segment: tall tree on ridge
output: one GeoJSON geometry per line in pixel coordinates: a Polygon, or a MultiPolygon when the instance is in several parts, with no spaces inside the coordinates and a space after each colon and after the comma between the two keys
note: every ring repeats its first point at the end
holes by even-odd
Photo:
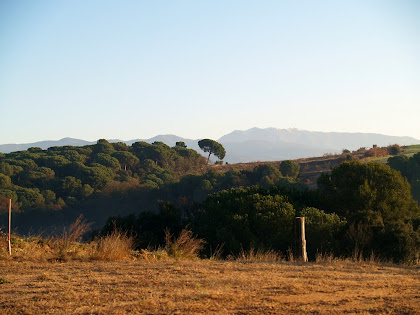
{"type": "Polygon", "coordinates": [[[209,139],[203,139],[198,142],[199,147],[205,152],[209,152],[209,153],[207,161],[208,164],[211,154],[213,154],[219,158],[219,160],[223,160],[226,154],[226,152],[223,146],[219,143],[213,140],[209,139]]]}

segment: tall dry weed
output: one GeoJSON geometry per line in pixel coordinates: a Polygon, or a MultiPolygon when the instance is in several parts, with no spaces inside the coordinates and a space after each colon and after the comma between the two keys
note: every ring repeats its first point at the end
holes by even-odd
{"type": "Polygon", "coordinates": [[[292,248],[288,248],[287,253],[287,260],[290,262],[294,262],[295,258],[294,260],[294,256],[292,248]]]}
{"type": "Polygon", "coordinates": [[[221,245],[217,245],[217,246],[214,251],[215,252],[211,252],[209,260],[222,260],[223,250],[224,244],[221,245]]]}
{"type": "Polygon", "coordinates": [[[332,264],[341,263],[346,263],[360,265],[380,264],[384,263],[393,264],[389,261],[385,261],[378,256],[372,251],[369,256],[364,256],[362,251],[361,251],[356,247],[353,251],[351,256],[347,257],[337,257],[330,253],[317,253],[315,257],[315,262],[318,263],[332,264]]]}
{"type": "Polygon", "coordinates": [[[75,221],[75,222],[71,224],[68,230],[69,231],[64,230],[61,238],[66,241],[69,242],[75,242],[80,241],[84,233],[85,234],[89,230],[92,224],[93,223],[89,223],[85,221],[87,220],[83,220],[83,215],[80,215],[75,221]]]}
{"type": "Polygon", "coordinates": [[[4,233],[0,227],[0,259],[6,259],[9,255],[7,249],[8,240],[8,236],[5,232],[4,233]]]}
{"type": "Polygon", "coordinates": [[[165,230],[165,250],[169,256],[178,259],[197,259],[201,250],[203,249],[205,242],[203,239],[198,239],[194,237],[193,232],[187,229],[183,229],[177,238],[173,237],[169,230],[165,230]]]}
{"type": "Polygon", "coordinates": [[[315,262],[318,263],[332,263],[338,260],[332,253],[326,253],[318,252],[315,257],[315,262]]]}
{"type": "Polygon", "coordinates": [[[117,230],[115,230],[110,234],[100,238],[96,240],[91,243],[91,249],[90,258],[96,260],[104,260],[108,261],[113,260],[124,260],[129,259],[134,248],[134,241],[132,237],[127,236],[127,234],[117,230]]]}
{"type": "Polygon", "coordinates": [[[248,251],[244,251],[243,248],[241,252],[236,258],[236,260],[241,261],[250,261],[256,262],[254,261],[269,262],[275,262],[284,261],[284,257],[279,253],[273,250],[266,250],[258,249],[256,250],[255,248],[251,247],[248,251]]]}
{"type": "Polygon", "coordinates": [[[62,235],[48,239],[48,242],[52,248],[55,253],[55,257],[51,258],[60,261],[66,261],[71,258],[76,258],[81,252],[84,248],[84,245],[80,243],[82,237],[90,228],[92,224],[87,222],[83,219],[83,215],[80,215],[70,226],[68,230],[64,229],[62,235]]]}
{"type": "Polygon", "coordinates": [[[359,250],[357,246],[356,246],[350,258],[351,261],[357,263],[364,263],[364,264],[368,263],[372,264],[385,263],[392,263],[389,261],[385,261],[387,260],[382,259],[373,251],[368,255],[370,256],[364,256],[363,251],[359,250]]]}

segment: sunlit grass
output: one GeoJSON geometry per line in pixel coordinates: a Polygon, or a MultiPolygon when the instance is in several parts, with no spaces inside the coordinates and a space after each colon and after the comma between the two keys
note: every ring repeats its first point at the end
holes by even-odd
{"type": "MultiPolygon", "coordinates": [[[[398,155],[403,155],[408,157],[409,158],[413,156],[415,154],[420,152],[420,144],[418,145],[413,145],[405,147],[403,152],[398,155]]],[[[385,164],[387,164],[388,159],[393,156],[390,155],[388,156],[380,157],[376,157],[368,158],[364,159],[365,162],[369,162],[373,161],[385,164]]]]}
{"type": "Polygon", "coordinates": [[[2,294],[0,309],[2,314],[162,314],[318,314],[415,314],[419,313],[418,292],[420,281],[418,268],[366,261],[340,260],[328,255],[318,258],[318,262],[304,263],[273,260],[269,254],[270,261],[259,260],[265,255],[258,255],[254,252],[243,259],[235,261],[205,260],[178,260],[172,259],[149,261],[143,259],[122,261],[69,261],[65,263],[5,260],[0,261],[3,283],[0,287],[2,294]]]}
{"type": "Polygon", "coordinates": [[[404,154],[414,154],[420,152],[420,144],[415,145],[407,146],[404,151],[404,154]]]}

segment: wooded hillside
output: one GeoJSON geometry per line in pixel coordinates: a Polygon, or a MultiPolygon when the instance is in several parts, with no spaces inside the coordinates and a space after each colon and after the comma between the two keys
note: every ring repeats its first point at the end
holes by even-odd
{"type": "MultiPolygon", "coordinates": [[[[216,247],[223,246],[223,255],[235,254],[244,249],[259,248],[287,252],[293,243],[293,216],[307,216],[309,244],[308,251],[311,258],[318,252],[329,252],[338,255],[353,255],[355,251],[367,256],[372,251],[387,259],[410,261],[418,259],[420,244],[419,209],[411,194],[411,187],[417,187],[420,152],[410,157],[396,156],[390,159],[390,165],[398,171],[377,162],[357,161],[363,158],[389,154],[387,148],[364,149],[333,156],[296,161],[208,166],[206,159],[180,142],[172,148],[158,141],[152,144],[137,142],[129,146],[123,143],[111,143],[100,139],[97,144],[80,147],[54,147],[44,150],[35,148],[0,155],[0,206],[5,211],[9,197],[13,202],[13,225],[18,232],[25,234],[40,231],[49,234],[61,230],[81,214],[90,222],[94,222],[95,233],[105,235],[118,228],[136,237],[136,247],[160,246],[164,241],[166,228],[176,234],[188,226],[207,243],[204,253],[210,254],[216,247]],[[319,177],[316,187],[312,181],[319,177]],[[316,173],[316,177],[304,176],[316,173]]],[[[4,211],[0,222],[6,222],[4,211]]]]}

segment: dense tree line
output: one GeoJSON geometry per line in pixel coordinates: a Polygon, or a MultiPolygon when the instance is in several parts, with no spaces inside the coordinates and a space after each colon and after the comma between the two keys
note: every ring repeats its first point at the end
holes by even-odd
{"type": "Polygon", "coordinates": [[[206,160],[194,150],[178,145],[172,148],[161,142],[151,144],[143,142],[136,142],[131,147],[123,143],[110,143],[102,138],[94,145],[79,147],[74,146],[52,147],[46,150],[38,148],[30,148],[26,151],[20,151],[7,154],[0,154],[0,208],[6,199],[11,198],[14,204],[13,209],[45,208],[56,209],[62,209],[66,204],[71,206],[100,192],[106,187],[114,182],[135,182],[137,186],[147,189],[158,188],[166,184],[177,182],[183,176],[190,174],[201,174],[206,164],[206,160]]]}
{"type": "Polygon", "coordinates": [[[392,168],[398,171],[408,180],[411,185],[412,193],[413,197],[418,201],[420,201],[420,153],[415,153],[412,157],[408,157],[405,155],[399,155],[392,157],[388,159],[388,165],[392,168]]]}

